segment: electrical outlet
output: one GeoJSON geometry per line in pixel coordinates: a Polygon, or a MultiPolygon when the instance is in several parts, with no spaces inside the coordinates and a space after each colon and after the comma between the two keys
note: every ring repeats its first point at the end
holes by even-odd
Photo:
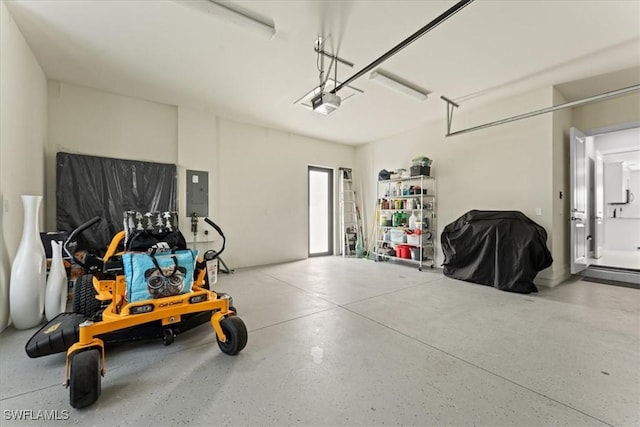
{"type": "Polygon", "coordinates": [[[536,216],[542,216],[542,208],[536,208],[535,211],[536,216]]]}

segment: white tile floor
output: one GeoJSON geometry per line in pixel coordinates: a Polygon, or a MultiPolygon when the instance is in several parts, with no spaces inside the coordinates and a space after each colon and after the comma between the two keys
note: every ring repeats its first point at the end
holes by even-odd
{"type": "Polygon", "coordinates": [[[597,259],[593,258],[589,258],[589,263],[592,265],[603,266],[636,270],[640,270],[640,250],[636,251],[605,250],[604,250],[603,250],[600,258],[597,259]]]}
{"type": "Polygon", "coordinates": [[[236,358],[219,352],[211,328],[205,325],[179,336],[170,348],[157,341],[122,345],[107,350],[107,373],[102,382],[102,395],[94,405],[81,411],[69,408],[67,390],[60,385],[64,374],[64,354],[29,360],[23,347],[33,331],[17,331],[10,327],[0,335],[0,425],[150,425],[317,426],[432,425],[541,426],[640,425],[640,290],[574,280],[537,294],[519,295],[445,278],[438,271],[418,272],[415,268],[363,260],[328,257],[240,271],[221,278],[216,289],[230,293],[249,330],[249,344],[236,358]],[[68,410],[69,421],[8,421],[8,410],[68,410]]]}

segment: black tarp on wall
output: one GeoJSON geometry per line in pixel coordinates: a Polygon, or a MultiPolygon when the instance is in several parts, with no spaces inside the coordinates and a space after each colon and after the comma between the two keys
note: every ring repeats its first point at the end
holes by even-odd
{"type": "Polygon", "coordinates": [[[502,290],[521,293],[538,292],[533,280],[538,272],[550,266],[553,261],[546,244],[547,235],[546,230],[519,211],[485,211],[471,210],[444,228],[441,239],[444,256],[444,272],[446,276],[466,281],[495,287],[502,290]]]}
{"type": "Polygon", "coordinates": [[[101,252],[107,247],[114,234],[123,229],[123,215],[125,211],[151,212],[156,211],[176,211],[177,187],[177,165],[64,153],[57,153],[56,162],[57,184],[56,188],[57,214],[56,224],[59,231],[71,231],[81,224],[96,216],[103,217],[103,221],[85,231],[80,242],[80,247],[101,252]]]}

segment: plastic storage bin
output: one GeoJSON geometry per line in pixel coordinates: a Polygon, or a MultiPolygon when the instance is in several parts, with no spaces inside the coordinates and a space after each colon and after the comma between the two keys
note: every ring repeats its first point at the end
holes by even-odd
{"type": "Polygon", "coordinates": [[[390,234],[391,242],[396,243],[407,243],[407,236],[403,229],[401,230],[394,229],[390,231],[390,234]]]}
{"type": "Polygon", "coordinates": [[[416,246],[420,246],[424,241],[422,238],[422,234],[414,234],[416,233],[407,235],[407,244],[409,245],[416,246]]]}
{"type": "Polygon", "coordinates": [[[425,176],[429,176],[430,174],[430,167],[428,166],[416,165],[410,167],[410,172],[411,176],[418,176],[422,175],[425,176]]]}

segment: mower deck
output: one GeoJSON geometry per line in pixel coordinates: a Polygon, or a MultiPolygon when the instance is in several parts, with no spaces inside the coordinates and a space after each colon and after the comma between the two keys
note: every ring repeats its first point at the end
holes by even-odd
{"type": "MultiPolygon", "coordinates": [[[[30,338],[25,347],[26,354],[32,358],[36,358],[66,351],[79,340],[79,332],[80,324],[89,319],[82,314],[65,312],[60,314],[43,326],[30,338]]],[[[172,325],[169,329],[159,321],[151,322],[96,336],[106,344],[111,344],[161,338],[165,340],[165,345],[170,343],[166,341],[179,334],[210,321],[212,314],[211,310],[181,316],[183,321],[172,325]]]]}

